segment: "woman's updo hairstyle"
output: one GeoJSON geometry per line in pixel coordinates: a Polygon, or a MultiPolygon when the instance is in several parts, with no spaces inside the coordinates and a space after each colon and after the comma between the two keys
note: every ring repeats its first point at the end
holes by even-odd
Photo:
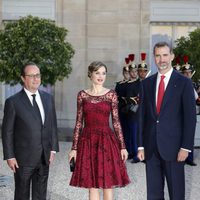
{"type": "Polygon", "coordinates": [[[92,73],[98,70],[99,68],[104,67],[105,67],[107,73],[107,68],[105,64],[100,61],[93,61],[88,67],[88,77],[91,78],[92,73]]]}

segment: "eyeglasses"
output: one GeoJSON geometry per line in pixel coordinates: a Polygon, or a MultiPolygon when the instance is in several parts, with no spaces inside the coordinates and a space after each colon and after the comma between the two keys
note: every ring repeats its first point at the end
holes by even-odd
{"type": "Polygon", "coordinates": [[[24,76],[27,76],[33,79],[36,78],[38,79],[41,78],[41,74],[27,74],[24,76]]]}

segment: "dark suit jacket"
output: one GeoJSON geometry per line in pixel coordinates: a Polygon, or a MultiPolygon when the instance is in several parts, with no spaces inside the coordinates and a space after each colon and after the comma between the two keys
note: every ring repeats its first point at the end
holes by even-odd
{"type": "Polygon", "coordinates": [[[140,95],[141,100],[140,104],[139,113],[139,141],[138,147],[144,147],[145,151],[145,156],[147,160],[151,158],[153,152],[156,146],[160,154],[163,159],[169,161],[176,160],[179,149],[182,148],[192,150],[194,141],[195,128],[196,124],[196,113],[194,93],[192,83],[192,81],[175,71],[173,71],[164,95],[160,113],[157,116],[156,109],[156,84],[157,74],[155,74],[141,82],[140,95]]]}
{"type": "Polygon", "coordinates": [[[5,161],[10,158],[16,158],[19,165],[26,166],[35,166],[41,158],[42,153],[44,153],[46,164],[48,162],[50,155],[51,150],[58,152],[59,151],[57,135],[57,126],[55,109],[54,102],[52,96],[45,92],[39,91],[43,105],[45,114],[45,122],[41,127],[41,122],[35,114],[31,103],[28,97],[23,89],[20,92],[8,98],[5,103],[4,114],[2,126],[2,137],[4,156],[5,161]]]}

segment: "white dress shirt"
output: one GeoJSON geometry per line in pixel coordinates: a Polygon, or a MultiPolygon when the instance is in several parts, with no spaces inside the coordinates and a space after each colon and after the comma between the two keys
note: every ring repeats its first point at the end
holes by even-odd
{"type": "Polygon", "coordinates": [[[158,72],[156,84],[156,104],[157,106],[157,101],[158,89],[161,77],[162,76],[164,75],[165,76],[164,80],[165,90],[166,90],[168,84],[172,73],[173,72],[173,68],[171,68],[167,73],[163,74],[162,74],[158,72]]]}
{"type": "Polygon", "coordinates": [[[34,93],[32,93],[25,88],[24,89],[24,90],[26,93],[32,105],[33,105],[33,99],[32,95],[35,94],[36,94],[36,101],[39,108],[42,120],[43,125],[45,120],[45,115],[43,106],[40,95],[38,91],[38,90],[34,93]]]}

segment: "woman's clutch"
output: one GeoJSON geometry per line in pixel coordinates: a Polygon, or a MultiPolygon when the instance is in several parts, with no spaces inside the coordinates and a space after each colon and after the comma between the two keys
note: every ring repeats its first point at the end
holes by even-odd
{"type": "Polygon", "coordinates": [[[70,171],[73,172],[75,168],[75,161],[74,156],[70,161],[70,171]]]}

